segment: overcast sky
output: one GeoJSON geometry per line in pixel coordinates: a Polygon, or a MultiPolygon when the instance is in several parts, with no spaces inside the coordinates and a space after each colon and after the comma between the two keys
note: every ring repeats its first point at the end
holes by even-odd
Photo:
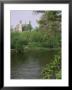
{"type": "Polygon", "coordinates": [[[36,20],[39,20],[42,14],[35,14],[33,11],[29,10],[30,11],[26,10],[11,10],[10,13],[10,22],[11,26],[15,27],[16,25],[17,24],[18,24],[21,19],[23,24],[28,23],[29,23],[30,20],[31,22],[31,24],[33,27],[34,28],[39,25],[37,24],[36,20]]]}

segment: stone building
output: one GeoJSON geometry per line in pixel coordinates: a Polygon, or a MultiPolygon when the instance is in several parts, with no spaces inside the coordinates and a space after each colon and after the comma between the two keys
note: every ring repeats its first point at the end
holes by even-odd
{"type": "Polygon", "coordinates": [[[22,21],[20,21],[19,24],[19,30],[18,28],[19,32],[22,32],[22,21]]]}
{"type": "Polygon", "coordinates": [[[23,25],[21,19],[19,22],[15,27],[14,29],[11,25],[11,31],[14,32],[20,32],[27,31],[31,31],[32,28],[30,20],[28,24],[27,25],[25,21],[25,25],[24,23],[23,25]]]}
{"type": "Polygon", "coordinates": [[[15,31],[20,32],[22,32],[22,21],[20,21],[19,24],[16,25],[15,30],[15,31]]]}

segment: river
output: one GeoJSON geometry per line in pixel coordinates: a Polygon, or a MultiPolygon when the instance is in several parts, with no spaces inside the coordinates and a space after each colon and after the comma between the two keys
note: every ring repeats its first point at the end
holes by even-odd
{"type": "Polygon", "coordinates": [[[31,50],[29,51],[24,51],[24,53],[20,54],[21,53],[17,54],[12,52],[11,57],[11,79],[42,79],[42,77],[41,72],[43,67],[47,64],[48,64],[53,60],[54,56],[58,51],[56,50],[31,50]]]}

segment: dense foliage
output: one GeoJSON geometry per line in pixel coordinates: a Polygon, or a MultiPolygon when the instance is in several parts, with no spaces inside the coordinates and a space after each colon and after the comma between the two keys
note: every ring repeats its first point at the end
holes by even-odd
{"type": "Polygon", "coordinates": [[[14,49],[20,49],[18,48],[23,49],[25,47],[37,47],[50,48],[60,48],[61,45],[60,44],[61,40],[60,42],[61,38],[60,40],[60,35],[58,34],[55,36],[48,35],[48,33],[47,32],[35,31],[30,31],[32,32],[28,31],[23,31],[25,32],[11,32],[11,48],[14,49]]]}
{"type": "Polygon", "coordinates": [[[53,32],[60,31],[61,31],[61,11],[50,11],[38,12],[37,10],[37,13],[43,13],[43,14],[40,20],[38,20],[39,26],[42,30],[45,30],[53,32]]]}
{"type": "Polygon", "coordinates": [[[49,64],[48,64],[43,68],[42,73],[42,77],[45,79],[61,79],[61,56],[59,55],[55,55],[54,60],[51,60],[53,61],[49,64]]]}

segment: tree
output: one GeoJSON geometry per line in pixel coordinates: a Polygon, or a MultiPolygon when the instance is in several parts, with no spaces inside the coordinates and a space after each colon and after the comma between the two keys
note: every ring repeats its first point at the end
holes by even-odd
{"type": "Polygon", "coordinates": [[[50,47],[53,47],[54,46],[54,47],[61,46],[61,11],[42,11],[42,12],[39,11],[35,11],[36,12],[36,14],[42,13],[42,15],[41,17],[40,20],[37,21],[39,25],[39,29],[40,31],[43,31],[47,33],[47,35],[49,36],[48,41],[50,45],[50,47]],[[50,40],[49,39],[50,38],[50,40]],[[50,41],[50,42],[49,42],[50,41]]]}
{"type": "Polygon", "coordinates": [[[31,22],[30,20],[28,26],[27,24],[27,28],[30,32],[32,29],[32,27],[31,22]]]}
{"type": "Polygon", "coordinates": [[[32,29],[31,21],[29,21],[29,24],[24,24],[22,27],[22,31],[31,31],[32,29]]]}
{"type": "MultiPolygon", "coordinates": [[[[55,31],[61,30],[61,11],[45,11],[42,16],[40,20],[38,22],[41,29],[45,30],[49,30],[52,31],[50,30],[57,32],[55,31]]],[[[40,13],[41,13],[41,12],[40,11],[40,13]]]]}

